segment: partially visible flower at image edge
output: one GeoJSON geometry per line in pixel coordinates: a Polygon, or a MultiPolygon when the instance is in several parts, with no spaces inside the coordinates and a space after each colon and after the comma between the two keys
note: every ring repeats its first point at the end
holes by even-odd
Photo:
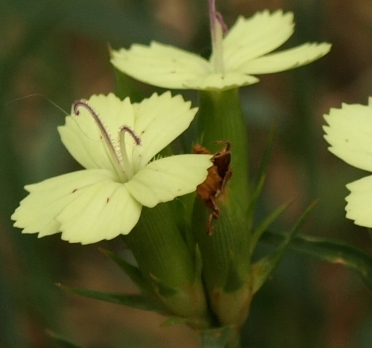
{"type": "MultiPolygon", "coordinates": [[[[335,155],[347,163],[357,168],[372,172],[372,98],[370,98],[367,106],[357,104],[349,105],[344,103],[340,109],[331,109],[329,115],[325,115],[324,117],[328,125],[323,127],[325,132],[325,138],[330,145],[329,150],[335,155]]],[[[358,225],[366,227],[372,227],[372,175],[345,185],[350,192],[346,199],[347,203],[346,210],[346,217],[352,220],[358,225]]]]}
{"type": "Polygon", "coordinates": [[[214,9],[214,0],[209,0],[210,8],[212,43],[212,54],[209,61],[198,55],[169,45],[153,42],[148,46],[137,44],[132,45],[129,49],[111,50],[111,62],[117,69],[134,78],[148,84],[166,88],[206,90],[225,90],[252,84],[260,81],[254,75],[278,72],[302,66],[320,58],[329,52],[331,45],[327,43],[306,43],[297,47],[279,52],[268,54],[282,45],[290,38],[294,31],[293,13],[284,13],[280,10],[271,13],[267,10],[257,13],[252,17],[247,19],[240,16],[224,37],[224,33],[227,29],[224,24],[221,15],[214,9]]]}
{"type": "Polygon", "coordinates": [[[160,96],[156,94],[138,104],[131,104],[129,97],[122,101],[114,95],[94,95],[88,100],[79,100],[73,104],[71,115],[67,115],[65,125],[58,127],[62,142],[73,157],[86,169],[62,175],[35,184],[24,186],[29,193],[11,217],[15,227],[23,228],[23,233],[38,233],[40,237],[62,232],[61,238],[66,241],[87,244],[114,238],[121,234],[128,234],[136,224],[140,217],[142,206],[153,207],[159,203],[172,200],[176,197],[195,191],[198,184],[206,180],[207,170],[211,165],[210,155],[178,155],[162,158],[156,155],[187,128],[193,119],[197,110],[190,108],[191,102],[185,102],[181,96],[172,97],[168,91],[160,96]]]}

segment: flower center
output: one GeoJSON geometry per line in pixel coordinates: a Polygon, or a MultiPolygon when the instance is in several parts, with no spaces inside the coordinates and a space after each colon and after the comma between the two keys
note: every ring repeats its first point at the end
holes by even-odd
{"type": "Polygon", "coordinates": [[[227,31],[227,27],[223,20],[222,16],[216,9],[215,0],[209,0],[209,11],[210,25],[212,44],[212,63],[214,67],[214,71],[218,73],[224,73],[223,54],[223,36],[227,31]]]}
{"type": "Polygon", "coordinates": [[[77,117],[80,113],[79,108],[83,107],[88,110],[89,113],[93,118],[98,127],[105,145],[105,150],[106,149],[111,162],[121,181],[126,182],[130,180],[134,175],[133,166],[129,158],[125,135],[128,134],[134,141],[136,146],[141,144],[141,140],[129,126],[122,126],[119,130],[118,141],[115,141],[110,135],[101,118],[89,104],[84,100],[78,100],[74,102],[73,107],[74,113],[77,117]]]}

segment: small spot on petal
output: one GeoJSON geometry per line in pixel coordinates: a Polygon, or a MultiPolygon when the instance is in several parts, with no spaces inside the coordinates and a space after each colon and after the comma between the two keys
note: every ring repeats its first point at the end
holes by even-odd
{"type": "Polygon", "coordinates": [[[71,192],[74,193],[78,190],[76,189],[75,189],[71,192]]]}

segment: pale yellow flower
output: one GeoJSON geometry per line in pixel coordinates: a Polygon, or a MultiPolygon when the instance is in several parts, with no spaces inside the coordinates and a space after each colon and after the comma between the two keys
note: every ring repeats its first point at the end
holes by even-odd
{"type": "MultiPolygon", "coordinates": [[[[324,126],[325,134],[325,138],[330,145],[329,150],[347,163],[357,168],[372,172],[372,98],[370,98],[367,106],[354,104],[354,105],[343,104],[341,109],[331,109],[329,115],[324,116],[328,126],[324,126]]],[[[346,210],[346,217],[352,220],[354,220],[355,224],[367,227],[372,227],[372,175],[371,175],[346,185],[350,193],[346,198],[347,203],[346,210]]]]}
{"type": "Polygon", "coordinates": [[[26,186],[29,195],[24,199],[11,217],[15,222],[14,226],[22,228],[24,233],[37,233],[40,237],[62,232],[62,239],[83,244],[93,243],[106,239],[111,239],[121,234],[128,234],[136,224],[140,217],[142,206],[153,207],[159,203],[172,200],[176,197],[195,191],[197,186],[206,178],[211,156],[187,154],[154,159],[155,155],[183,132],[194,118],[197,109],[190,109],[190,102],[185,102],[181,96],[172,97],[169,92],[160,96],[156,94],[138,104],[131,104],[129,97],[122,101],[112,94],[106,95],[94,95],[88,101],[80,100],[74,103],[71,115],[66,117],[66,124],[58,128],[63,143],[74,158],[86,169],[52,178],[36,184],[26,186]]]}
{"type": "Polygon", "coordinates": [[[312,62],[320,58],[329,52],[331,46],[327,43],[306,43],[292,49],[271,53],[287,41],[294,32],[293,13],[284,13],[280,10],[271,13],[267,11],[258,12],[250,18],[239,17],[230,30],[224,35],[225,30],[222,18],[214,7],[214,1],[210,1],[211,11],[210,9],[212,41],[212,54],[209,61],[198,55],[175,47],[156,42],[152,42],[149,46],[134,44],[128,49],[112,50],[111,55],[111,62],[117,69],[134,78],[148,84],[166,88],[206,90],[224,90],[252,84],[258,82],[258,78],[254,75],[278,72],[298,67],[312,62]]]}

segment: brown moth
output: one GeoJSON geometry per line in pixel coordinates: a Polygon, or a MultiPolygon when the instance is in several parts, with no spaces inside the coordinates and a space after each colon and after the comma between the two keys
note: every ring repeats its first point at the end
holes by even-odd
{"type": "MultiPolygon", "coordinates": [[[[228,182],[232,175],[232,169],[230,165],[231,159],[230,142],[226,141],[220,141],[216,143],[223,143],[227,145],[218,152],[214,154],[211,160],[213,164],[208,170],[208,174],[206,180],[197,187],[196,193],[206,204],[212,211],[208,218],[207,231],[208,236],[213,234],[213,228],[212,223],[214,219],[218,219],[220,215],[220,210],[217,204],[217,200],[225,191],[227,182],[228,182]]],[[[197,143],[194,147],[194,153],[199,154],[210,154],[210,151],[197,143]]]]}

